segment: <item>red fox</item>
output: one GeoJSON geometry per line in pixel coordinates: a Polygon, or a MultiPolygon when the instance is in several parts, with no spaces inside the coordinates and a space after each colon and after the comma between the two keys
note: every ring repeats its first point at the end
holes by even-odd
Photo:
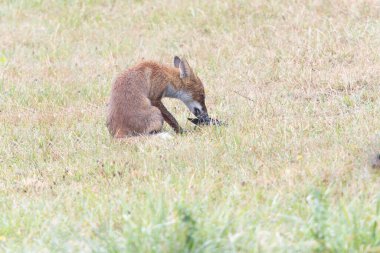
{"type": "Polygon", "coordinates": [[[205,102],[205,95],[203,83],[193,71],[186,60],[175,55],[174,60],[174,67],[167,66],[151,61],[144,61],[128,69],[117,77],[113,84],[109,104],[107,120],[107,126],[111,135],[116,138],[121,138],[129,136],[151,134],[159,133],[162,129],[164,119],[173,129],[177,133],[182,133],[183,131],[176,120],[163,104],[161,100],[165,97],[180,99],[197,118],[201,120],[205,120],[209,119],[205,102]]]}

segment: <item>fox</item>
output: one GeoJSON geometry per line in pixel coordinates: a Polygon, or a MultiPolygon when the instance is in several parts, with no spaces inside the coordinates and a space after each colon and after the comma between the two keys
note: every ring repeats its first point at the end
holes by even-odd
{"type": "Polygon", "coordinates": [[[174,66],[169,66],[153,61],[148,61],[144,60],[136,65],[129,68],[117,76],[112,85],[111,93],[108,108],[107,120],[106,124],[109,132],[114,138],[122,138],[132,136],[157,134],[162,131],[164,120],[178,134],[185,132],[175,118],[168,110],[162,102],[162,98],[172,98],[181,100],[187,107],[195,117],[201,121],[206,121],[209,119],[207,109],[205,103],[205,92],[203,83],[190,66],[186,59],[175,56],[173,62],[174,66]]]}

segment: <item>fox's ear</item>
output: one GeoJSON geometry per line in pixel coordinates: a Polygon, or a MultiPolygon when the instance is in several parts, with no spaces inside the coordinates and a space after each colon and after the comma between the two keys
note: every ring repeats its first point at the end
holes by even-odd
{"type": "Polygon", "coordinates": [[[192,73],[192,71],[186,59],[182,58],[184,59],[180,60],[179,66],[180,72],[180,78],[183,78],[190,77],[192,73]]]}
{"type": "Polygon", "coordinates": [[[181,60],[178,56],[174,56],[174,66],[177,68],[179,68],[179,63],[180,65],[181,60]]]}

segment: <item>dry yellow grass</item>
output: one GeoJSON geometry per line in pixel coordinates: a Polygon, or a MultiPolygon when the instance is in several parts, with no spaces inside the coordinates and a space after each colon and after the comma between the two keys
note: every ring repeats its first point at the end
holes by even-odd
{"type": "MultiPolygon", "coordinates": [[[[367,157],[379,142],[376,138],[380,128],[380,7],[378,1],[243,1],[104,1],[90,0],[82,1],[2,0],[0,4],[0,235],[0,251],[125,252],[309,252],[379,251],[379,175],[368,168],[367,157]],[[228,127],[196,130],[170,140],[143,137],[117,141],[111,139],[105,126],[105,111],[112,80],[120,71],[144,58],[171,64],[173,55],[185,55],[205,84],[208,108],[211,116],[228,121],[228,127]]],[[[185,120],[190,114],[180,102],[168,100],[164,103],[188,131],[193,126],[185,120]]]]}

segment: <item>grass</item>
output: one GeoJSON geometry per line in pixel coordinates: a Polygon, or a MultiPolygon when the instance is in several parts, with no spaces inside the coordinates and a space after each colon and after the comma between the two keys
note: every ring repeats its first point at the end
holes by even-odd
{"type": "MultiPolygon", "coordinates": [[[[380,125],[380,7],[376,1],[292,1],[121,1],[87,0],[83,1],[1,0],[0,8],[0,251],[13,252],[380,252],[380,214],[379,175],[367,165],[368,154],[377,148],[380,125]],[[124,69],[144,58],[171,64],[174,55],[185,55],[206,86],[206,103],[211,116],[228,121],[228,127],[195,129],[185,120],[190,114],[181,102],[169,100],[163,101],[188,133],[169,140],[142,137],[118,141],[111,139],[105,126],[106,105],[113,78],[124,69]]],[[[166,124],[165,131],[173,131],[166,124]]]]}

